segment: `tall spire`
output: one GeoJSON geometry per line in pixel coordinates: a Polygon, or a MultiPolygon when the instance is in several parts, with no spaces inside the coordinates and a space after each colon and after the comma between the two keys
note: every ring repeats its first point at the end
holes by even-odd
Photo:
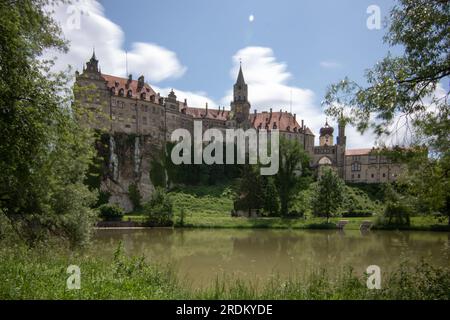
{"type": "Polygon", "coordinates": [[[242,69],[242,63],[240,60],[240,65],[238,77],[236,83],[239,84],[245,84],[245,82],[242,69]]]}
{"type": "Polygon", "coordinates": [[[93,48],[93,54],[91,58],[91,61],[96,61],[97,59],[96,58],[95,49],[95,45],[93,48]]]}

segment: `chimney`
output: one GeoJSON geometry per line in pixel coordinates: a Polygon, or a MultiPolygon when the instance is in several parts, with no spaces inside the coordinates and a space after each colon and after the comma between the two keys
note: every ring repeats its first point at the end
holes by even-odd
{"type": "Polygon", "coordinates": [[[302,120],[301,123],[302,130],[304,130],[304,120],[302,120]]]}
{"type": "Polygon", "coordinates": [[[296,122],[296,114],[294,114],[294,122],[296,122]]]}
{"type": "Polygon", "coordinates": [[[206,102],[206,113],[208,113],[208,102],[206,102]]]}
{"type": "Polygon", "coordinates": [[[184,106],[187,106],[187,99],[185,97],[184,102],[184,106]]]}
{"type": "Polygon", "coordinates": [[[132,81],[132,74],[129,74],[128,79],[126,85],[127,90],[129,87],[129,85],[132,81]]]}
{"type": "Polygon", "coordinates": [[[144,87],[145,79],[144,81],[144,77],[142,74],[138,79],[138,90],[142,89],[144,87]]]}

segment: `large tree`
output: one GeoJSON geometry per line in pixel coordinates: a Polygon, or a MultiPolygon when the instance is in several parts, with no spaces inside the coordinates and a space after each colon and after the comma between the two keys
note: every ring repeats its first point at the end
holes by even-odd
{"type": "Polygon", "coordinates": [[[279,164],[279,170],[275,177],[275,183],[279,194],[280,204],[280,212],[282,216],[287,216],[289,213],[289,208],[294,198],[300,190],[306,188],[309,184],[310,171],[309,168],[309,157],[297,141],[293,140],[289,140],[282,137],[280,139],[279,164]]]}
{"type": "Polygon", "coordinates": [[[87,169],[93,156],[91,133],[78,124],[77,118],[81,109],[71,101],[71,95],[67,89],[67,77],[63,74],[56,74],[49,72],[52,62],[41,58],[45,50],[58,50],[65,53],[67,47],[61,36],[59,28],[48,12],[50,1],[40,0],[6,0],[0,2],[0,192],[0,223],[15,231],[20,237],[31,243],[47,237],[50,234],[64,237],[76,243],[85,241],[89,236],[93,220],[93,213],[88,206],[96,199],[83,183],[87,169]]]}
{"type": "Polygon", "coordinates": [[[354,124],[361,133],[371,130],[380,137],[395,139],[390,143],[408,145],[413,152],[397,149],[397,153],[410,165],[405,180],[411,192],[418,195],[422,204],[429,204],[428,209],[448,216],[450,221],[449,203],[450,185],[449,179],[450,159],[450,110],[448,102],[449,90],[448,84],[450,73],[450,1],[442,0],[399,0],[390,13],[388,29],[384,39],[392,47],[396,46],[403,50],[401,55],[389,54],[366,73],[366,84],[359,84],[346,78],[337,84],[331,85],[326,94],[324,102],[328,114],[354,124]],[[423,144],[427,148],[428,156],[423,157],[423,144]]]}
{"type": "Polygon", "coordinates": [[[344,183],[334,171],[330,168],[325,168],[319,178],[318,184],[312,201],[312,205],[314,214],[320,216],[325,215],[328,223],[331,216],[335,215],[343,202],[344,183]]]}

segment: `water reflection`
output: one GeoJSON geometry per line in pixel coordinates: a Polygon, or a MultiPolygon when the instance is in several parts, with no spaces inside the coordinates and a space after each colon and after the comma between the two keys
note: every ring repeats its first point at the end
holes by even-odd
{"type": "Polygon", "coordinates": [[[358,231],[322,231],[258,230],[196,230],[149,229],[145,230],[99,230],[96,235],[94,249],[96,254],[111,257],[120,240],[122,240],[126,253],[132,255],[143,255],[150,261],[175,264],[181,275],[196,285],[208,284],[218,276],[231,275],[249,280],[264,281],[275,274],[284,277],[299,275],[320,268],[326,268],[330,273],[347,266],[353,267],[356,272],[363,273],[367,266],[374,264],[380,266],[383,271],[388,271],[397,265],[404,258],[414,261],[425,258],[434,265],[448,265],[450,253],[450,235],[446,233],[377,231],[362,233],[358,231]]]}

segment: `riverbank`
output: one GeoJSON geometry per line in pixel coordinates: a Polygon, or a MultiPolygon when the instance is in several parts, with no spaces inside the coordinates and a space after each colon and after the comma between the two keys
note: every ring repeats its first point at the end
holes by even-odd
{"type": "MultiPolygon", "coordinates": [[[[326,223],[326,219],[313,216],[308,204],[310,195],[306,193],[298,196],[294,202],[294,209],[298,212],[304,212],[305,217],[297,218],[264,217],[254,218],[231,217],[231,212],[233,208],[234,186],[230,183],[221,185],[178,187],[170,191],[169,195],[173,202],[174,212],[174,226],[188,228],[224,228],[247,229],[305,229],[324,230],[337,229],[336,224],[341,220],[347,220],[349,224],[345,225],[345,230],[359,230],[362,221],[371,221],[374,229],[385,230],[440,231],[450,231],[450,227],[446,221],[441,221],[433,216],[422,216],[412,217],[410,226],[397,227],[376,225],[377,218],[382,212],[381,197],[373,190],[375,186],[347,186],[347,190],[356,206],[360,208],[365,208],[376,215],[369,217],[353,217],[349,218],[335,217],[331,218],[329,223],[326,223]],[[185,216],[181,219],[182,208],[185,216]]],[[[126,228],[128,224],[137,227],[146,227],[146,216],[139,213],[125,215],[122,225],[126,228]]]]}
{"type": "Polygon", "coordinates": [[[181,281],[172,265],[149,264],[143,257],[126,257],[120,248],[108,258],[100,258],[89,253],[73,252],[57,248],[46,247],[30,249],[19,246],[2,246],[0,250],[0,273],[2,277],[0,284],[0,299],[168,299],[310,299],[314,300],[333,299],[450,299],[450,269],[429,266],[425,261],[414,265],[401,263],[395,271],[383,276],[382,290],[371,290],[367,289],[365,276],[357,274],[349,268],[344,267],[338,275],[331,275],[325,270],[319,269],[288,279],[280,279],[275,275],[264,284],[254,284],[231,277],[221,277],[204,289],[193,289],[188,282],[181,281]],[[76,265],[80,267],[81,275],[81,289],[68,291],[66,283],[69,276],[66,272],[68,265],[76,265]]]}
{"type": "MultiPolygon", "coordinates": [[[[267,217],[257,218],[242,218],[232,217],[226,214],[193,212],[187,213],[182,224],[176,216],[174,227],[179,228],[188,228],[247,229],[283,229],[316,230],[328,230],[339,229],[336,225],[341,219],[349,221],[344,230],[359,230],[360,226],[363,221],[371,221],[374,225],[372,230],[393,230],[426,231],[437,231],[450,232],[450,226],[436,218],[428,216],[420,217],[411,217],[411,226],[384,226],[376,225],[377,217],[351,218],[332,217],[327,224],[324,218],[311,217],[303,218],[291,218],[287,219],[267,217]]],[[[122,227],[127,228],[131,226],[136,227],[146,227],[146,217],[141,215],[126,215],[122,224],[118,223],[114,223],[114,227],[122,227]]],[[[107,224],[102,224],[103,227],[108,227],[107,224]]]]}

